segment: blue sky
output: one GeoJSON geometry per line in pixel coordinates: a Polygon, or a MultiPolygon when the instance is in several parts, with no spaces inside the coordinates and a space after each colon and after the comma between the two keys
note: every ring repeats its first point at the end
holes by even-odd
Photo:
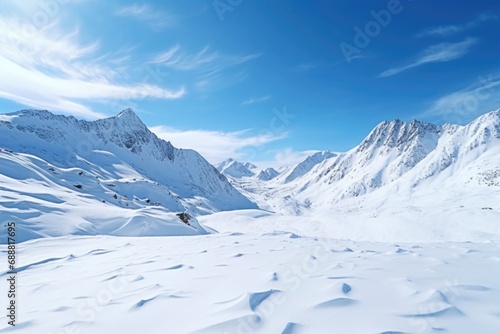
{"type": "Polygon", "coordinates": [[[28,107],[44,109],[88,119],[111,116],[131,106],[149,127],[178,147],[198,149],[212,164],[230,157],[278,166],[296,162],[315,150],[345,151],[358,144],[375,125],[384,120],[400,119],[409,121],[415,118],[436,123],[452,122],[464,124],[483,113],[500,108],[500,3],[496,1],[443,0],[337,1],[248,0],[144,1],[50,0],[32,1],[4,0],[0,17],[0,112],[5,113],[28,107]]]}

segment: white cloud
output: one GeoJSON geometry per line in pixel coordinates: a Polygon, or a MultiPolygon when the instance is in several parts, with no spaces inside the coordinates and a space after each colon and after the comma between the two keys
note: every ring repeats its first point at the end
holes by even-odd
{"type": "Polygon", "coordinates": [[[278,150],[268,153],[274,154],[273,160],[263,161],[252,161],[255,165],[262,169],[270,167],[277,169],[294,166],[303,161],[308,157],[320,151],[317,150],[312,150],[296,151],[291,148],[286,148],[278,150]]]}
{"type": "Polygon", "coordinates": [[[267,134],[250,135],[249,130],[230,132],[199,130],[189,130],[185,131],[165,126],[155,126],[150,128],[158,137],[171,142],[174,146],[179,148],[194,149],[204,156],[208,161],[214,164],[225,160],[229,158],[242,159],[246,160],[250,157],[243,151],[246,149],[262,150],[262,147],[269,143],[285,138],[286,134],[267,134]]]}
{"type": "Polygon", "coordinates": [[[209,46],[206,46],[197,53],[191,54],[181,50],[180,44],[178,44],[158,54],[151,59],[150,63],[157,64],[181,71],[187,71],[200,69],[210,72],[216,72],[228,67],[239,65],[257,58],[260,57],[260,54],[254,54],[242,56],[233,56],[223,55],[214,51],[210,51],[209,46]]]}
{"type": "Polygon", "coordinates": [[[155,56],[151,61],[152,64],[158,64],[178,70],[185,71],[194,70],[206,65],[214,63],[220,56],[217,52],[209,52],[209,47],[207,46],[200,51],[194,54],[188,54],[184,52],[180,52],[180,45],[177,44],[173,47],[155,56]]]}
{"type": "Polygon", "coordinates": [[[269,96],[265,96],[257,98],[251,98],[247,100],[242,103],[244,105],[248,105],[257,103],[261,103],[267,101],[272,97],[268,95],[269,96]]]}
{"type": "Polygon", "coordinates": [[[246,79],[248,75],[243,71],[233,71],[229,74],[229,69],[253,60],[261,56],[261,54],[254,54],[235,56],[222,54],[216,51],[212,51],[209,46],[206,46],[196,53],[190,53],[182,49],[180,45],[178,44],[152,57],[149,63],[179,71],[192,72],[196,76],[194,88],[204,92],[212,90],[222,89],[246,79]],[[220,77],[224,71],[224,78],[220,77]]]}
{"type": "Polygon", "coordinates": [[[34,108],[43,108],[90,118],[94,118],[104,116],[93,111],[84,104],[87,102],[151,98],[166,99],[177,99],[185,95],[185,89],[181,87],[171,90],[144,83],[136,84],[118,84],[116,79],[120,76],[116,69],[124,69],[126,57],[120,59],[114,55],[99,54],[99,43],[95,42],[87,45],[81,44],[78,40],[79,35],[77,30],[67,33],[58,32],[56,24],[38,31],[33,38],[28,38],[22,35],[21,23],[14,17],[0,17],[0,93],[0,97],[34,108]]]}
{"type": "Polygon", "coordinates": [[[141,5],[135,4],[134,5],[123,7],[118,9],[115,13],[118,16],[131,17],[136,19],[147,23],[152,29],[156,30],[160,30],[167,27],[174,25],[176,22],[176,17],[164,11],[153,8],[145,4],[141,5]]]}
{"type": "Polygon", "coordinates": [[[483,22],[490,20],[499,20],[498,16],[486,13],[480,15],[474,20],[466,23],[462,25],[453,25],[441,26],[432,28],[425,30],[417,35],[417,37],[431,36],[435,35],[440,36],[446,36],[462,32],[470,29],[478,25],[483,22]]]}
{"type": "Polygon", "coordinates": [[[175,55],[176,55],[180,48],[180,44],[176,44],[176,45],[167,50],[163,51],[163,52],[156,55],[151,59],[150,63],[155,64],[161,64],[170,62],[175,55]]]}
{"type": "Polygon", "coordinates": [[[477,78],[476,82],[463,89],[449,93],[441,97],[434,101],[429,109],[422,116],[438,116],[443,118],[447,121],[467,121],[475,117],[480,114],[494,110],[500,109],[500,94],[498,94],[500,87],[500,75],[492,75],[486,77],[482,77],[477,78]]]}
{"type": "Polygon", "coordinates": [[[474,38],[469,38],[461,42],[455,43],[442,43],[428,47],[416,60],[406,65],[399,67],[390,69],[383,72],[378,76],[382,78],[389,77],[410,69],[430,63],[451,61],[462,57],[468,53],[470,49],[478,40],[474,38]]]}
{"type": "Polygon", "coordinates": [[[432,35],[441,35],[445,36],[460,32],[466,30],[466,26],[451,25],[447,25],[449,26],[442,26],[431,28],[422,32],[417,35],[417,37],[420,37],[432,35]]]}

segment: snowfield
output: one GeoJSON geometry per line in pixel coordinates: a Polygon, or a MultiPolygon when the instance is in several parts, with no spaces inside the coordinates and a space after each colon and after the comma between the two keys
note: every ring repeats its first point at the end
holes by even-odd
{"type": "Polygon", "coordinates": [[[309,333],[313,334],[350,333],[498,333],[500,329],[500,247],[498,243],[375,243],[302,237],[287,231],[258,234],[227,233],[187,237],[64,237],[32,240],[20,245],[18,282],[19,322],[15,329],[7,325],[7,317],[3,314],[0,321],[0,333],[89,333],[98,334],[121,333],[214,333],[219,334],[278,333],[309,333]]]}

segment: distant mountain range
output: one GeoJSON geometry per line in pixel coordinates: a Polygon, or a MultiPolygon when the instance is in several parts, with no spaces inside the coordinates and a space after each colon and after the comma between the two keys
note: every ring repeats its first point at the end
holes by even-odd
{"type": "Polygon", "coordinates": [[[440,126],[418,121],[408,123],[398,120],[380,123],[359,145],[345,153],[319,152],[297,165],[287,169],[269,181],[261,182],[245,179],[232,179],[233,185],[263,208],[282,214],[315,214],[320,213],[363,214],[369,217],[395,217],[410,216],[414,220],[448,220],[468,217],[472,219],[495,219],[500,222],[500,121],[500,110],[482,116],[465,126],[447,124],[440,126]]]}
{"type": "Polygon", "coordinates": [[[239,162],[231,158],[220,163],[215,166],[217,170],[227,176],[230,176],[236,178],[247,177],[254,176],[257,168],[254,164],[247,162],[239,162]]]}
{"type": "Polygon", "coordinates": [[[0,116],[0,219],[18,221],[22,239],[73,234],[158,235],[198,234],[207,232],[196,220],[196,216],[229,210],[260,208],[285,215],[359,215],[361,219],[381,217],[416,221],[448,221],[468,219],[482,221],[500,220],[500,111],[487,113],[465,126],[446,124],[442,126],[416,121],[408,123],[399,120],[379,123],[359,145],[344,153],[318,152],[296,165],[278,171],[272,168],[260,169],[253,164],[229,159],[213,167],[196,151],[174,148],[170,143],[160,139],[148,129],[130,108],[113,117],[90,122],[37,110],[25,110],[0,116]]]}

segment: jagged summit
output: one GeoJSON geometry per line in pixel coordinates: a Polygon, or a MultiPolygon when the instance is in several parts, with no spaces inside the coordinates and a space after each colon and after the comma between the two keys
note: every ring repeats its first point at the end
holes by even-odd
{"type": "Polygon", "coordinates": [[[387,187],[393,186],[397,189],[408,187],[412,189],[425,181],[448,177],[452,175],[471,175],[463,179],[484,183],[498,184],[499,168],[492,168],[491,153],[499,148],[500,130],[500,111],[495,111],[483,115],[465,126],[446,124],[442,126],[415,120],[408,123],[400,120],[382,122],[364,139],[360,145],[332,160],[318,171],[314,180],[301,181],[311,188],[311,182],[328,185],[329,190],[336,199],[357,197],[387,187]],[[477,171],[475,175],[472,171],[477,171]]]}
{"type": "Polygon", "coordinates": [[[232,158],[230,158],[220,163],[215,166],[218,171],[227,176],[230,176],[236,178],[246,177],[250,177],[255,175],[255,171],[254,171],[257,167],[253,164],[249,162],[242,163],[237,161],[232,158]]]}
{"type": "Polygon", "coordinates": [[[42,120],[56,119],[60,120],[65,119],[76,121],[76,118],[72,116],[67,116],[59,114],[54,114],[47,110],[37,109],[23,109],[21,110],[4,114],[4,116],[13,117],[17,117],[22,119],[25,118],[34,118],[42,120]]]}
{"type": "Polygon", "coordinates": [[[262,181],[268,181],[276,178],[279,174],[280,173],[273,168],[267,168],[265,169],[260,171],[260,172],[257,176],[258,179],[262,181]]]}
{"type": "MultiPolygon", "coordinates": [[[[131,108],[125,109],[115,116],[94,121],[99,124],[110,122],[114,122],[113,126],[118,127],[125,131],[139,131],[150,132],[146,125],[144,123],[138,116],[131,108]]],[[[106,126],[109,127],[109,125],[106,126]]]]}
{"type": "Polygon", "coordinates": [[[134,112],[132,108],[127,108],[125,109],[119,113],[118,114],[116,117],[137,117],[136,113],[134,112]]]}
{"type": "Polygon", "coordinates": [[[404,151],[420,145],[427,146],[432,146],[436,142],[438,137],[442,134],[443,128],[440,126],[420,121],[414,120],[409,123],[399,120],[395,120],[390,122],[386,121],[382,122],[376,126],[357,148],[358,152],[371,151],[380,151],[379,153],[384,154],[396,146],[399,150],[404,151]]]}
{"type": "Polygon", "coordinates": [[[137,122],[143,124],[142,120],[141,120],[133,110],[132,108],[128,108],[126,109],[125,109],[115,116],[110,118],[115,118],[119,119],[133,122],[137,122]]]}

